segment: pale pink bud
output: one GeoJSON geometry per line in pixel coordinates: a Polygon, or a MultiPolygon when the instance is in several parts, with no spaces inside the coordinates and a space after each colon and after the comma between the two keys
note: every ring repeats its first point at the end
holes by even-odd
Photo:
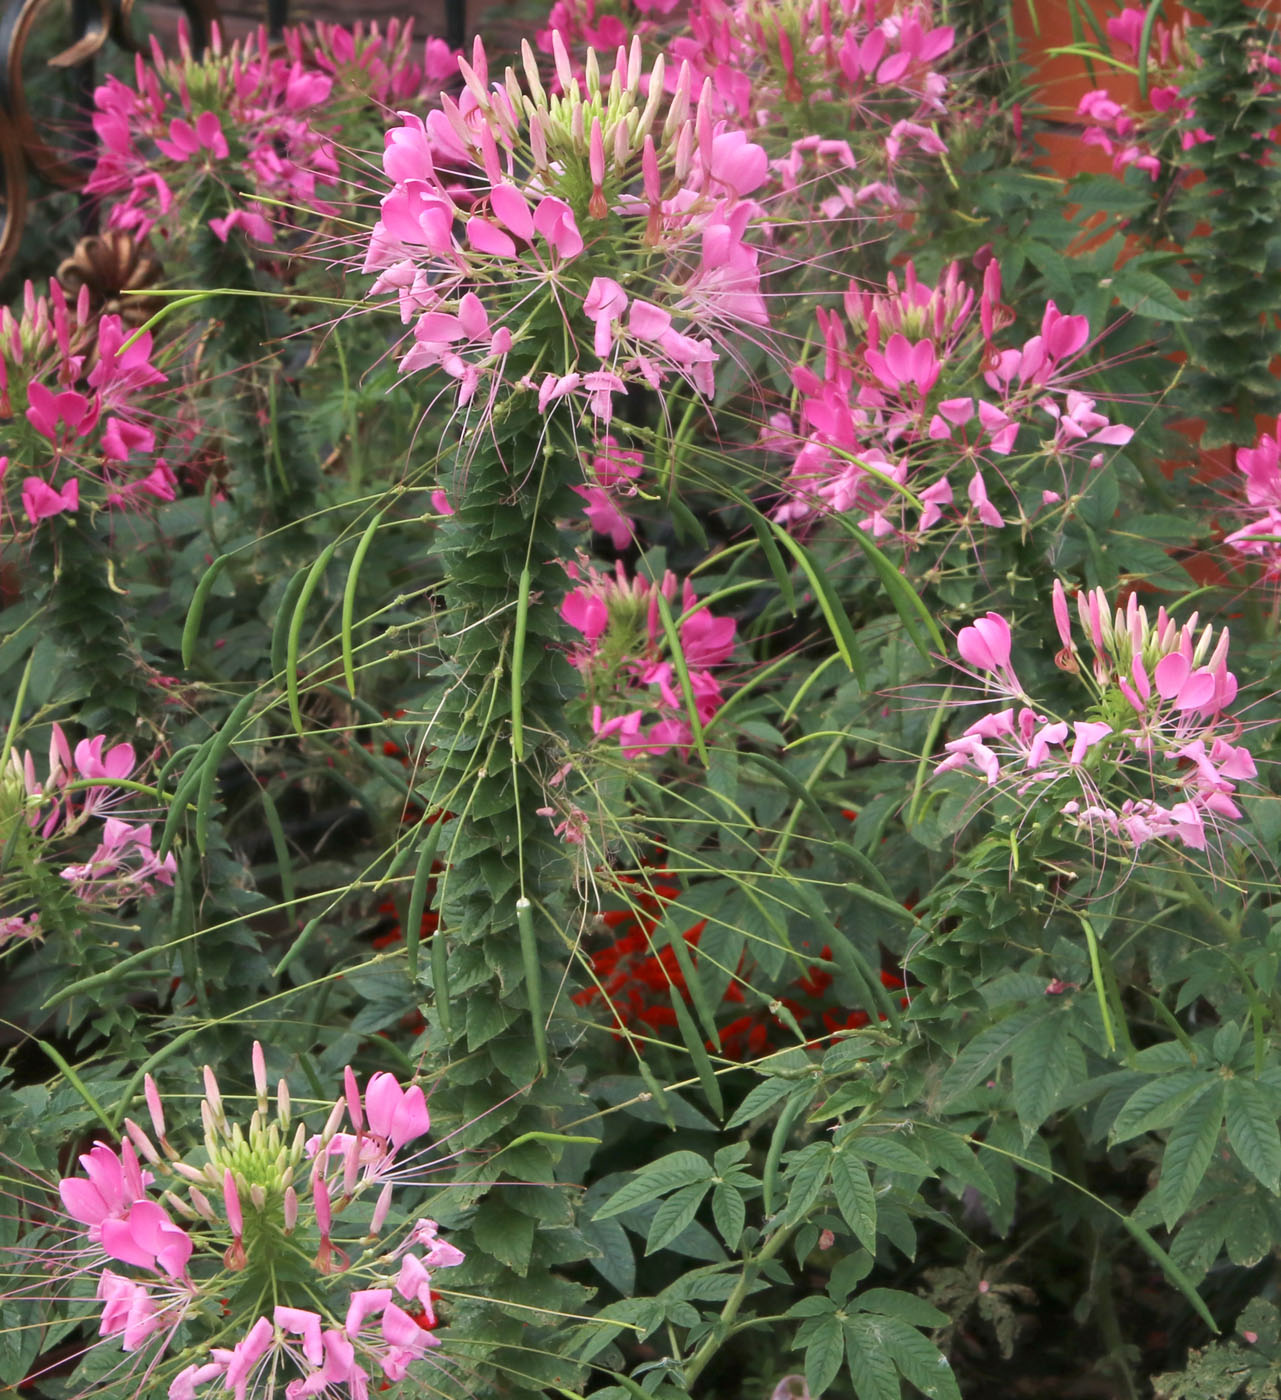
{"type": "Polygon", "coordinates": [[[156,1136],[163,1145],[166,1135],[166,1128],[161,1098],[156,1083],[149,1073],[144,1076],[144,1097],[156,1136]]]}
{"type": "Polygon", "coordinates": [[[521,57],[528,93],[538,107],[545,107],[547,103],[546,93],[542,86],[536,57],[528,41],[523,39],[521,43],[521,57]]]}
{"type": "Polygon", "coordinates": [[[282,1078],[278,1081],[277,1092],[277,1114],[282,1131],[288,1131],[291,1113],[291,1098],[286,1080],[282,1078]]]}
{"type": "Polygon", "coordinates": [[[290,1186],[285,1189],[283,1197],[283,1213],[285,1233],[290,1235],[296,1227],[299,1205],[297,1193],[294,1187],[290,1186]]]}
{"type": "Polygon", "coordinates": [[[380,1193],[376,1203],[370,1227],[371,1236],[378,1234],[386,1220],[391,1205],[393,1190],[393,1182],[387,1182],[380,1193]]]}
{"type": "Polygon", "coordinates": [[[664,138],[667,142],[684,124],[688,116],[692,76],[688,61],[683,60],[664,126],[664,138]]]}
{"type": "Polygon", "coordinates": [[[212,1205],[206,1196],[198,1187],[191,1185],[188,1189],[188,1195],[194,1208],[199,1215],[210,1223],[217,1223],[217,1215],[212,1205]]]}
{"type": "Polygon", "coordinates": [[[1056,577],[1052,590],[1052,605],[1055,622],[1063,647],[1068,650],[1073,650],[1070,615],[1064,587],[1062,581],[1056,577]]]}
{"type": "Polygon", "coordinates": [[[240,1200],[236,1180],[231,1170],[227,1167],[224,1171],[223,1186],[223,1197],[227,1220],[234,1236],[238,1238],[243,1234],[243,1221],[240,1200]]]}
{"type": "Polygon", "coordinates": [[[331,1227],[331,1201],[327,1183],[318,1170],[312,1175],[312,1191],[318,1227],[323,1237],[327,1237],[331,1227]]]}
{"type": "Polygon", "coordinates": [[[644,192],[647,201],[655,206],[661,199],[661,186],[655,146],[652,137],[646,133],[642,149],[642,168],[644,192]]]}
{"type": "Polygon", "coordinates": [[[125,1118],[124,1125],[131,1141],[139,1153],[150,1163],[154,1165],[162,1165],[161,1158],[145,1133],[133,1120],[125,1118]]]}
{"type": "Polygon", "coordinates": [[[344,1092],[348,1114],[353,1127],[358,1137],[362,1133],[364,1124],[363,1108],[357,1080],[351,1067],[347,1066],[344,1071],[344,1092]]]}
{"type": "Polygon", "coordinates": [[[251,1063],[259,1110],[265,1114],[267,1110],[268,1100],[268,1089],[266,1076],[264,1054],[260,1042],[254,1040],[251,1052],[251,1063]]]}
{"type": "Polygon", "coordinates": [[[345,1195],[350,1196],[355,1190],[360,1164],[361,1141],[359,1137],[352,1137],[346,1148],[343,1165],[343,1189],[345,1195]]]}
{"type": "Polygon", "coordinates": [[[208,1104],[213,1123],[220,1128],[225,1125],[225,1117],[218,1083],[214,1074],[210,1067],[206,1065],[202,1069],[205,1092],[205,1099],[208,1104]]]}
{"type": "Polygon", "coordinates": [[[603,135],[599,117],[593,117],[589,141],[589,173],[594,187],[598,189],[603,185],[604,177],[604,160],[605,162],[603,135]]]}

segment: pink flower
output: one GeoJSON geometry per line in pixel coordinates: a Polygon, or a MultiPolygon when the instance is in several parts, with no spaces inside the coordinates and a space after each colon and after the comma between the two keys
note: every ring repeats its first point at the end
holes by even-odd
{"type": "Polygon", "coordinates": [[[962,629],[957,638],[957,649],[963,660],[980,671],[992,673],[1002,680],[1011,694],[1020,695],[1023,690],[1010,664],[1012,637],[1009,623],[1000,615],[990,611],[985,617],[962,629]]]}
{"type": "Polygon", "coordinates": [[[55,393],[38,380],[32,379],[27,386],[28,404],[26,417],[36,431],[53,443],[58,443],[62,435],[58,430],[59,424],[64,425],[69,435],[82,436],[92,431],[98,420],[100,404],[97,396],[88,397],[70,389],[55,393]]]}
{"type": "Polygon", "coordinates": [[[462,1263],[465,1255],[452,1244],[438,1238],[439,1225],[432,1219],[419,1219],[411,1232],[408,1244],[425,1248],[427,1252],[423,1261],[427,1268],[451,1267],[462,1263]]]}
{"type": "Polygon", "coordinates": [[[164,1325],[164,1320],[154,1301],[145,1287],[104,1267],[99,1277],[96,1298],[104,1304],[98,1334],[104,1337],[122,1334],[122,1349],[127,1353],[137,1350],[150,1336],[164,1325]]]}
{"type": "Polygon", "coordinates": [[[313,1366],[320,1366],[324,1358],[324,1349],[322,1339],[322,1320],[319,1314],[309,1310],[279,1305],[274,1308],[273,1317],[275,1325],[284,1331],[303,1337],[303,1356],[313,1366]]]}
{"type": "Polygon", "coordinates": [[[245,1336],[231,1350],[226,1359],[225,1388],[234,1392],[237,1400],[244,1400],[254,1368],[274,1343],[275,1333],[272,1324],[266,1317],[259,1317],[245,1336]]]}
{"type": "Polygon", "coordinates": [[[583,251],[584,243],[576,224],[572,210],[563,200],[553,196],[545,196],[536,207],[533,216],[534,227],[544,238],[553,252],[561,259],[569,261],[583,251]]]}
{"type": "Polygon", "coordinates": [[[387,1141],[394,1150],[427,1133],[431,1125],[422,1087],[417,1085],[402,1090],[394,1075],[383,1072],[372,1075],[366,1087],[364,1101],[370,1130],[387,1141]]]}
{"type": "Polygon", "coordinates": [[[226,243],[233,229],[240,228],[251,240],[264,244],[272,244],[275,239],[275,232],[270,222],[258,211],[250,207],[233,209],[226,217],[216,217],[209,220],[209,226],[221,243],[226,243]]]}
{"type": "Polygon", "coordinates": [[[355,1290],[351,1294],[344,1324],[344,1329],[348,1338],[354,1341],[365,1321],[372,1316],[379,1316],[392,1300],[392,1288],[378,1288],[377,1289],[355,1290]]]}
{"type": "Polygon", "coordinates": [[[174,1223],[162,1206],[150,1200],[140,1200],[133,1203],[124,1217],[112,1217],[103,1221],[100,1228],[102,1246],[110,1256],[123,1262],[153,1271],[159,1270],[174,1278],[182,1275],[194,1246],[188,1234],[174,1223]]]}
{"type": "Polygon", "coordinates": [[[33,524],[61,513],[77,511],[79,502],[79,483],[75,477],[70,480],[60,493],[39,478],[29,477],[24,480],[22,491],[23,506],[28,518],[33,524]]]}
{"type": "Polygon", "coordinates": [[[134,1203],[144,1198],[145,1186],[151,1179],[150,1174],[141,1172],[131,1146],[127,1143],[123,1145],[119,1156],[106,1144],[96,1141],[89,1153],[80,1156],[79,1161],[88,1181],[75,1177],[62,1179],[59,1184],[59,1194],[64,1208],[71,1217],[88,1227],[87,1236],[96,1243],[100,1238],[102,1225],[106,1220],[122,1218],[134,1203]]]}
{"type": "Polygon", "coordinates": [[[201,150],[208,150],[216,159],[228,159],[229,148],[219,120],[215,113],[208,111],[200,115],[194,128],[182,118],[175,118],[170,122],[168,139],[158,138],[156,144],[163,154],[180,163],[198,155],[201,150]]]}
{"type": "Polygon", "coordinates": [[[572,488],[586,503],[583,510],[594,532],[609,537],[614,548],[621,551],[628,546],[635,534],[635,526],[622,512],[613,497],[601,487],[577,486],[572,488]]]}
{"type": "Polygon", "coordinates": [[[627,294],[617,282],[610,278],[594,277],[583,303],[584,314],[595,324],[594,348],[596,355],[603,360],[608,356],[613,344],[612,322],[622,318],[627,306],[627,294]]]}
{"type": "Polygon", "coordinates": [[[976,469],[968,488],[968,496],[972,505],[976,510],[980,521],[993,528],[1001,528],[1006,523],[997,509],[989,501],[981,472],[976,469]]]}

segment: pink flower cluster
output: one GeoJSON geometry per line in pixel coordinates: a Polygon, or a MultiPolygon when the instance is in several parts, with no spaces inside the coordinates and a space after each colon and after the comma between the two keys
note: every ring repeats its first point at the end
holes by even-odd
{"type": "Polygon", "coordinates": [[[1246,748],[1234,742],[1241,728],[1225,713],[1237,694],[1236,679],[1226,666],[1230,634],[1207,627],[1198,637],[1196,615],[1180,627],[1161,607],[1153,624],[1134,596],[1111,617],[1101,588],[1077,595],[1078,621],[1092,654],[1087,660],[1075,644],[1066,592],[1058,579],[1053,590],[1053,615],[1061,643],[1060,667],[1082,677],[1094,699],[1085,719],[1071,721],[1041,712],[1024,691],[1012,663],[1012,634],[1007,620],[993,612],[959,632],[958,653],[987,690],[1015,700],[1013,706],[983,716],[948,744],[935,772],[972,767],[992,788],[999,784],[1021,799],[1054,789],[1059,813],[1080,830],[1103,835],[1136,850],[1151,840],[1175,841],[1195,851],[1206,851],[1210,832],[1242,815],[1233,798],[1239,784],[1256,778],[1255,762],[1246,748]]]}
{"type": "MultiPolygon", "coordinates": [[[[561,606],[561,617],[584,638],[569,654],[585,681],[593,731],[600,738],[616,735],[625,756],[662,755],[671,749],[686,750],[693,739],[686,706],[660,615],[659,595],[673,605],[678,593],[676,577],[668,571],[660,583],[629,577],[620,562],[613,577],[571,564],[567,571],[580,586],[570,591],[561,606]]],[[[712,670],[728,661],[734,647],[735,620],[715,617],[706,606],[699,605],[692,585],[687,579],[681,591],[682,611],[674,620],[699,722],[706,723],[723,704],[723,692],[712,670]]]]}
{"type": "Polygon", "coordinates": [[[620,506],[622,500],[635,494],[634,483],[645,469],[641,452],[623,448],[612,435],[606,434],[601,438],[596,451],[588,462],[585,474],[589,485],[572,488],[585,502],[583,512],[595,533],[608,536],[616,550],[624,550],[635,536],[635,527],[620,506]]]}
{"type": "MultiPolygon", "coordinates": [[[[21,511],[28,525],[80,509],[85,488],[93,488],[93,504],[138,509],[148,502],[174,500],[176,479],[163,456],[157,456],[157,419],[146,405],[147,394],[167,378],[152,362],[153,342],[149,332],[130,337],[118,316],[90,317],[87,288],[71,306],[60,285],[51,281],[48,296],[37,296],[30,282],[25,286],[21,316],[0,307],[0,419],[9,423],[8,456],[0,456],[0,490],[7,481],[19,485],[21,511]]],[[[6,497],[0,494],[0,538],[18,530],[17,513],[6,497]]]]}
{"type": "MultiPolygon", "coordinates": [[[[711,78],[722,115],[750,127],[788,123],[788,113],[802,107],[813,138],[853,141],[862,175],[860,187],[839,186],[832,209],[855,209],[872,199],[896,207],[900,202],[893,177],[910,151],[933,155],[947,151],[934,125],[944,112],[948,82],[937,63],[954,48],[954,27],[936,24],[931,4],[886,7],[871,0],[782,0],[766,9],[750,0],[705,0],[691,6],[686,31],[671,40],[671,53],[692,63],[697,77],[711,78]]],[[[795,169],[782,169],[784,181],[795,189],[795,169]]],[[[789,161],[800,152],[794,144],[789,161]]]]}
{"type": "Polygon", "coordinates": [[[1261,432],[1253,447],[1238,449],[1235,465],[1244,478],[1246,502],[1256,517],[1228,536],[1224,542],[1241,554],[1260,560],[1269,579],[1281,578],[1281,418],[1274,433],[1261,432]]]}
{"type": "MultiPolygon", "coordinates": [[[[821,369],[796,366],[791,375],[800,396],[800,444],[784,486],[787,497],[774,513],[777,520],[796,526],[828,512],[860,512],[860,526],[879,536],[920,537],[949,515],[948,528],[1002,527],[1006,519],[990,498],[983,466],[995,471],[994,459],[1011,459],[1021,427],[1041,412],[1054,420],[1053,436],[1041,450],[1056,464],[1062,486],[1066,460],[1087,451],[1090,468],[1103,465],[1101,448],[1128,443],[1133,429],[1110,421],[1091,398],[1065,384],[1068,367],[1090,340],[1087,318],[1062,314],[1051,300],[1045,307],[1040,331],[1020,347],[997,350],[992,338],[1009,316],[1000,301],[1001,267],[990,259],[977,297],[952,264],[936,287],[922,283],[909,262],[901,282],[891,273],[886,292],[870,292],[851,285],[844,295],[845,316],[820,308],[817,314],[826,354],[821,369]],[[956,497],[950,474],[960,465],[969,469],[964,506],[952,510],[956,497]]],[[[1044,490],[1031,505],[1033,511],[1060,499],[1062,491],[1044,490]]]]}
{"type": "MultiPolygon", "coordinates": [[[[1114,171],[1119,174],[1131,164],[1155,180],[1162,169],[1158,152],[1164,132],[1193,117],[1194,103],[1180,92],[1185,70],[1191,59],[1186,40],[1186,23],[1173,27],[1160,20],[1155,25],[1147,59],[1150,79],[1146,97],[1151,110],[1148,114],[1135,113],[1113,99],[1106,88],[1089,91],[1080,100],[1077,113],[1091,123],[1082,131],[1082,143],[1098,147],[1111,157],[1114,171]]],[[[1107,21],[1107,32],[1117,54],[1129,63],[1139,60],[1146,11],[1132,5],[1107,21]]],[[[1212,139],[1204,129],[1185,126],[1178,136],[1183,150],[1212,139]]]]}
{"type": "MultiPolygon", "coordinates": [[[[937,24],[929,2],[891,8],[868,0],[779,0],[765,9],[753,0],[646,0],[633,6],[608,5],[601,0],[557,0],[537,38],[540,49],[551,54],[558,42],[572,55],[583,44],[607,51],[638,39],[662,45],[676,63],[689,63],[695,82],[710,83],[706,97],[716,117],[748,131],[768,150],[777,189],[789,198],[771,208],[831,219],[876,208],[898,211],[909,202],[898,184],[914,157],[947,153],[936,124],[946,111],[947,79],[938,66],[956,43],[953,26],[937,24]],[[808,134],[796,140],[782,135],[796,130],[795,112],[803,107],[808,134]]],[[[571,58],[560,83],[581,82],[584,70],[571,58]]]]}
{"type": "Polygon", "coordinates": [[[205,1139],[202,1165],[193,1165],[171,1146],[159,1091],[149,1075],[144,1083],[154,1139],[131,1119],[119,1151],[100,1141],[79,1159],[82,1173],[59,1182],[61,1204],[80,1243],[61,1247],[73,1275],[98,1274],[99,1336],[119,1339],[124,1353],[144,1353],[148,1370],[160,1367],[180,1324],[188,1336],[203,1325],[213,1336],[206,1355],[171,1376],[169,1400],[190,1400],[213,1384],[241,1400],[250,1393],[282,1393],[291,1400],[345,1390],[352,1400],[367,1400],[373,1375],[398,1382],[438,1344],[431,1286],[432,1270],[462,1263],[462,1253],[439,1238],[436,1222],[420,1218],[389,1252],[371,1253],[391,1211],[392,1168],[398,1153],[428,1132],[430,1121],[421,1087],[402,1088],[390,1074],[374,1074],[362,1094],[351,1070],[324,1131],[308,1143],[301,1123],[289,1141],[290,1101],[282,1079],[270,1121],[264,1050],[255,1043],[252,1058],[258,1103],[247,1131],[227,1120],[217,1080],[207,1068],[201,1112],[205,1139]],[[278,1278],[271,1260],[304,1257],[312,1246],[314,1278],[297,1301],[276,1301],[269,1316],[261,1314],[261,1268],[278,1278]],[[342,1212],[372,1184],[383,1183],[373,1211],[340,1248],[332,1236],[342,1212]],[[311,1211],[303,1211],[297,1186],[309,1174],[311,1211]],[[336,1132],[345,1113],[353,1132],[336,1132]],[[222,1341],[237,1330],[242,1334],[232,1346],[222,1341]]]}
{"type": "Polygon", "coordinates": [[[720,342],[735,328],[767,326],[756,247],[747,238],[760,212],[748,197],[768,176],[766,154],[740,132],[713,121],[708,93],[694,100],[691,68],[683,64],[662,125],[663,63],[644,76],[639,45],[618,52],[612,73],[603,75],[589,51],[583,97],[557,33],[553,40],[565,96],[547,96],[526,45],[526,92],[509,69],[506,83],[488,86],[484,50],[477,41],[471,64],[459,60],[466,86],[458,101],[444,96],[439,109],[388,131],[383,166],[392,183],[370,240],[364,270],[378,274],[372,295],[393,294],[414,341],[399,363],[403,372],[438,368],[457,382],[460,407],[471,402],[483,382],[535,393],[540,414],[559,403],[584,409],[607,431],[618,397],[633,383],[657,389],[674,373],[709,395],[720,342]],[[568,354],[547,364],[547,322],[553,317],[566,327],[568,354]],[[626,259],[631,270],[627,289],[609,275],[581,273],[604,253],[606,266],[626,259]]]}
{"type": "Polygon", "coordinates": [[[409,103],[435,93],[454,71],[451,52],[442,40],[428,40],[421,63],[412,56],[410,27],[394,24],[387,30],[323,26],[288,30],[279,48],[268,41],[265,29],[225,49],[216,32],[209,55],[197,60],[185,43],[179,60],[168,61],[153,42],[150,64],[139,54],[132,87],[111,75],[95,92],[94,127],[99,139],[99,157],[86,189],[111,198],[108,225],[145,234],[158,225],[166,237],[181,232],[181,225],[166,217],[194,201],[196,188],[212,183],[224,188],[223,211],[207,221],[223,242],[236,227],[257,242],[271,244],[276,234],[263,199],[272,199],[323,217],[338,212],[326,195],[340,185],[341,101],[354,91],[365,108],[409,103]]]}
{"type": "MultiPolygon", "coordinates": [[[[152,850],[151,826],[109,814],[129,794],[119,786],[133,774],[138,764],[133,747],[125,742],[107,748],[105,735],[82,740],[72,749],[61,727],[55,723],[51,730],[46,777],[38,779],[33,754],[10,753],[8,776],[0,774],[0,789],[6,788],[43,862],[66,856],[73,843],[83,845],[91,823],[100,818],[96,846],[85,861],[63,865],[59,873],[77,899],[85,906],[114,910],[128,901],[153,892],[156,884],[172,885],[176,866],[172,852],[159,859],[152,850]]],[[[39,911],[7,914],[0,922],[0,946],[14,936],[33,936],[40,932],[39,911]]]]}

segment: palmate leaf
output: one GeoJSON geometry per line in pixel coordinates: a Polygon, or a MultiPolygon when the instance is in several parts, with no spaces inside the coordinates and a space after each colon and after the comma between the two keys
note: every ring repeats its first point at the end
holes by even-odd
{"type": "Polygon", "coordinates": [[[1223,1122],[1225,1091],[1220,1082],[1188,1105],[1170,1133],[1162,1160],[1161,1176],[1157,1188],[1157,1197],[1167,1229],[1172,1229],[1187,1208],[1209,1165],[1223,1122]]]}

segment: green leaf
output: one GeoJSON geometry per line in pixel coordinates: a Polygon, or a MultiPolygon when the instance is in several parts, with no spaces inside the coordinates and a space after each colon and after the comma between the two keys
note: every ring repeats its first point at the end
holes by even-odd
{"type": "Polygon", "coordinates": [[[901,1389],[895,1365],[884,1339],[882,1322],[866,1316],[854,1316],[845,1323],[845,1343],[850,1376],[858,1400],[900,1400],[901,1389]]]}
{"type": "Polygon", "coordinates": [[[867,677],[865,662],[847,614],[825,571],[818,568],[809,552],[780,525],[770,522],[779,541],[801,567],[827,624],[833,641],[847,668],[858,678],[860,685],[865,686],[867,677]]]}
{"type": "Polygon", "coordinates": [[[925,1177],[935,1174],[929,1165],[916,1153],[903,1142],[894,1138],[864,1134],[850,1141],[847,1147],[864,1160],[872,1162],[889,1170],[925,1177]]]}
{"type": "Polygon", "coordinates": [[[533,1219],[514,1210],[501,1201],[491,1197],[482,1203],[471,1227],[476,1241],[483,1251],[522,1276],[527,1272],[532,1252],[536,1223],[533,1219]]]}
{"type": "Polygon", "coordinates": [[[727,1122],[725,1126],[727,1130],[735,1128],[762,1114],[789,1094],[795,1086],[795,1081],[776,1078],[771,1078],[759,1083],[752,1088],[727,1122]]]}
{"type": "Polygon", "coordinates": [[[783,1218],[786,1224],[795,1224],[804,1218],[818,1198],[827,1179],[832,1153],[831,1145],[822,1141],[804,1148],[790,1167],[785,1184],[786,1207],[783,1218]]]}
{"type": "Polygon", "coordinates": [[[1162,1160],[1162,1170],[1156,1193],[1167,1229],[1172,1229],[1187,1208],[1207,1169],[1218,1140],[1224,1112],[1224,1089],[1221,1083],[1192,1102],[1170,1132],[1162,1160]]]}
{"type": "Polygon", "coordinates": [[[1113,280],[1111,289],[1122,305],[1152,319],[1180,322],[1191,319],[1192,310],[1191,305],[1180,300],[1172,288],[1154,274],[1132,267],[1126,267],[1118,272],[1113,280]]]}
{"type": "Polygon", "coordinates": [[[1112,1127],[1111,1141],[1121,1142],[1146,1132],[1157,1131],[1167,1127],[1179,1117],[1188,1103],[1210,1088],[1217,1080],[1205,1071],[1183,1070],[1148,1082],[1135,1091],[1121,1108],[1112,1127]]]}
{"type": "Polygon", "coordinates": [[[1269,1192],[1276,1193],[1281,1185],[1281,1142],[1274,1110],[1266,1094],[1252,1081],[1238,1077],[1227,1083],[1226,1123],[1229,1142],[1240,1161],[1269,1192]]]}
{"type": "Polygon", "coordinates": [[[876,1196],[868,1173],[862,1162],[846,1151],[837,1150],[832,1156],[831,1178],[838,1209],[855,1236],[870,1252],[875,1252],[877,1213],[876,1196]]]}
{"type": "Polygon", "coordinates": [[[589,1257],[589,1262],[621,1295],[628,1296],[634,1293],[636,1278],[635,1259],[631,1243],[623,1226],[615,1219],[599,1221],[583,1221],[580,1227],[584,1236],[599,1254],[589,1257]]]}
{"type": "Polygon", "coordinates": [[[954,1374],[945,1357],[931,1342],[912,1327],[896,1318],[886,1317],[882,1328],[886,1346],[898,1369],[915,1387],[931,1400],[961,1400],[959,1388],[954,1374]]]}
{"type": "Polygon", "coordinates": [[[808,1334],[805,1356],[805,1375],[811,1396],[817,1397],[829,1387],[840,1371],[845,1349],[845,1339],[841,1322],[833,1315],[819,1321],[808,1334]]]}
{"type": "Polygon", "coordinates": [[[746,1216],[745,1205],[741,1193],[733,1187],[723,1184],[719,1184],[714,1187],[712,1198],[712,1211],[715,1224],[726,1244],[731,1250],[736,1247],[741,1236],[746,1216]]]}
{"type": "Polygon", "coordinates": [[[1051,1115],[1061,1094],[1075,1076],[1080,1079],[1083,1065],[1080,1049],[1072,1034],[1073,1019],[1056,1009],[1028,1028],[1014,1045],[1012,1058],[1014,1106],[1026,1140],[1051,1115]]]}
{"type": "Polygon", "coordinates": [[[682,1233],[693,1220],[709,1186],[709,1182],[699,1182],[677,1190],[660,1205],[651,1222],[647,1238],[645,1251],[647,1255],[665,1246],[682,1233]]]}
{"type": "Polygon", "coordinates": [[[871,1288],[860,1294],[853,1302],[853,1307],[858,1311],[898,1318],[914,1327],[938,1328],[947,1326],[951,1320],[949,1316],[914,1294],[888,1288],[871,1288]]]}
{"type": "Polygon", "coordinates": [[[593,1218],[599,1221],[634,1208],[671,1191],[697,1183],[710,1183],[712,1172],[710,1164],[700,1155],[691,1151],[679,1151],[667,1155],[644,1167],[597,1211],[593,1218]]]}
{"type": "Polygon", "coordinates": [[[942,1101],[944,1105],[961,1096],[987,1078],[1000,1062],[1011,1053],[1018,1038],[1029,1026],[1040,1020],[1044,1013],[1040,1004],[1023,1008],[983,1031],[970,1042],[944,1074],[941,1086],[942,1101]]]}

